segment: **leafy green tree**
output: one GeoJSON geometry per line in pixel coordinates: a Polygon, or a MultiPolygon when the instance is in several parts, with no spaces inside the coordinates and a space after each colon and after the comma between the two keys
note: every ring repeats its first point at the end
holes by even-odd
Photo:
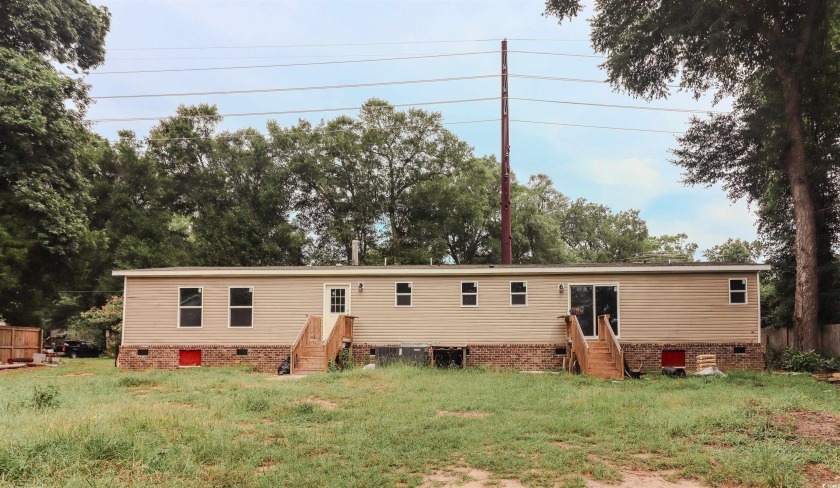
{"type": "Polygon", "coordinates": [[[493,156],[470,159],[455,167],[450,177],[438,178],[420,184],[413,197],[411,207],[415,239],[427,243],[431,258],[439,260],[450,260],[455,264],[477,264],[498,262],[500,249],[499,234],[500,230],[499,215],[500,166],[493,156]]]}
{"type": "Polygon", "coordinates": [[[121,335],[123,316],[123,296],[110,296],[102,306],[91,308],[79,314],[72,322],[71,336],[78,337],[90,338],[106,348],[111,355],[116,353],[121,335]]]}
{"type": "Polygon", "coordinates": [[[302,250],[305,238],[290,222],[292,198],[291,174],[286,164],[273,158],[269,142],[255,129],[243,129],[230,134],[220,134],[215,139],[212,152],[201,175],[200,184],[190,190],[197,209],[193,223],[193,234],[198,261],[202,264],[218,266],[255,266],[298,265],[303,264],[302,250]]]}
{"type": "Polygon", "coordinates": [[[376,164],[376,170],[371,176],[377,178],[381,185],[384,202],[384,223],[387,235],[386,252],[402,263],[424,261],[428,254],[428,249],[413,233],[411,203],[415,191],[422,183],[451,175],[454,169],[472,157],[472,148],[443,127],[441,114],[418,109],[410,109],[404,112],[397,111],[384,101],[373,99],[364,104],[359,116],[364,132],[362,153],[376,164]]]}
{"type": "Polygon", "coordinates": [[[764,247],[760,241],[751,241],[730,238],[725,242],[719,245],[714,246],[704,251],[702,256],[711,262],[738,263],[755,263],[761,258],[764,247]]]}
{"type": "Polygon", "coordinates": [[[51,62],[63,63],[70,69],[86,69],[101,63],[104,50],[104,37],[110,24],[107,10],[94,7],[83,1],[57,1],[33,2],[13,0],[0,4],[0,162],[0,315],[12,323],[34,325],[42,324],[49,302],[71,274],[81,249],[98,240],[89,235],[88,220],[85,210],[89,201],[89,186],[84,176],[85,167],[90,164],[92,138],[82,121],[87,103],[87,86],[59,72],[51,62]]]}
{"type": "Polygon", "coordinates": [[[382,237],[382,230],[376,225],[381,213],[381,184],[377,177],[378,169],[375,161],[365,155],[363,148],[364,130],[358,120],[343,116],[314,127],[304,120],[290,129],[281,129],[276,123],[269,126],[274,150],[280,158],[288,160],[297,188],[295,207],[299,224],[311,237],[309,248],[310,259],[320,263],[348,262],[351,258],[351,244],[354,239],[360,240],[360,261],[369,263],[368,252],[376,249],[382,237]]]}
{"type": "Polygon", "coordinates": [[[649,262],[669,262],[673,261],[686,262],[694,261],[694,256],[697,251],[698,245],[688,241],[688,236],[683,233],[672,235],[651,236],[648,240],[648,249],[635,260],[641,260],[649,262]]]}
{"type": "MultiPolygon", "coordinates": [[[[556,263],[575,262],[577,256],[565,239],[564,230],[568,224],[565,220],[569,215],[570,199],[555,189],[552,179],[546,175],[539,174],[531,176],[526,184],[522,185],[515,181],[512,182],[512,213],[514,217],[512,223],[512,254],[516,263],[556,263]]],[[[495,205],[498,209],[498,197],[495,205]]]]}
{"type": "Polygon", "coordinates": [[[561,235],[577,256],[580,262],[620,262],[632,260],[635,256],[649,249],[647,224],[640,218],[638,210],[630,210],[613,213],[608,206],[589,202],[584,199],[578,199],[570,204],[561,224],[561,235]]]}
{"type": "MultiPolygon", "coordinates": [[[[711,130],[716,119],[712,117],[706,122],[695,119],[689,132],[682,140],[677,162],[688,170],[688,183],[708,184],[721,182],[736,194],[752,184],[765,189],[772,184],[781,185],[789,202],[794,229],[794,254],[796,262],[796,285],[793,318],[797,347],[804,349],[816,349],[818,338],[818,199],[814,193],[821,183],[813,155],[808,152],[808,125],[820,115],[810,111],[806,101],[818,79],[812,75],[825,64],[836,62],[838,52],[831,47],[833,26],[837,25],[837,3],[823,0],[787,1],[656,2],[648,0],[602,0],[597,3],[592,25],[592,41],[596,50],[608,54],[604,66],[613,85],[648,99],[667,96],[672,83],[678,78],[679,87],[699,96],[713,89],[717,100],[730,96],[735,98],[736,111],[731,122],[743,123],[745,113],[739,113],[737,108],[751,93],[770,94],[773,103],[762,102],[771,123],[750,126],[765,128],[760,133],[763,144],[756,148],[749,148],[747,139],[732,147],[748,147],[748,155],[762,153],[760,167],[740,164],[745,158],[726,159],[717,156],[730,151],[720,149],[722,131],[711,130]],[[770,176],[756,180],[762,174],[770,176]]],[[[577,15],[582,7],[580,0],[546,0],[546,13],[562,20],[577,15]]],[[[745,133],[736,129],[735,137],[745,133]]]]}

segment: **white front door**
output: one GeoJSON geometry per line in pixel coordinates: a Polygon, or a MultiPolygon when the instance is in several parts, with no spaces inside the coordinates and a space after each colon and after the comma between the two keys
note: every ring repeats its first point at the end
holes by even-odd
{"type": "Polygon", "coordinates": [[[323,327],[322,340],[326,341],[336,322],[339,316],[343,314],[350,314],[350,290],[351,288],[349,284],[325,284],[324,289],[324,302],[322,326],[323,327]]]}

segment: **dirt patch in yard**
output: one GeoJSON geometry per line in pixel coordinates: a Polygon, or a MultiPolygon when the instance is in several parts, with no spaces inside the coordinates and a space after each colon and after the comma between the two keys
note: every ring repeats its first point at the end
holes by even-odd
{"type": "Polygon", "coordinates": [[[623,479],[617,484],[610,484],[598,481],[589,481],[585,484],[586,488],[634,488],[638,487],[653,488],[706,488],[707,485],[702,484],[695,480],[687,480],[681,479],[675,482],[668,481],[663,475],[673,474],[673,472],[668,472],[658,473],[634,469],[622,468],[620,470],[623,479]]]}
{"type": "Polygon", "coordinates": [[[773,423],[784,426],[794,432],[798,437],[826,442],[840,445],[840,416],[829,412],[806,410],[791,410],[784,414],[778,415],[773,418],[773,423]]]}
{"type": "Polygon", "coordinates": [[[261,474],[265,472],[270,470],[276,466],[276,463],[273,462],[269,460],[264,460],[255,470],[256,475],[257,474],[261,474]]]}
{"type": "Polygon", "coordinates": [[[60,375],[62,377],[67,377],[86,376],[90,376],[94,374],[91,372],[74,372],[72,373],[68,373],[60,375]]]}
{"type": "Polygon", "coordinates": [[[526,486],[519,481],[511,479],[494,479],[491,472],[474,468],[466,467],[449,467],[445,469],[423,477],[423,483],[419,486],[422,488],[482,488],[487,487],[512,488],[523,488],[526,486]]]}
{"type": "Polygon", "coordinates": [[[840,475],[829,470],[826,465],[819,463],[809,464],[805,470],[805,476],[808,481],[809,486],[823,486],[827,485],[840,484],[840,475]]]}
{"type": "Polygon", "coordinates": [[[305,398],[303,403],[311,403],[317,405],[326,410],[333,410],[337,409],[339,405],[336,403],[325,400],[312,397],[305,398]]]}
{"type": "Polygon", "coordinates": [[[490,413],[476,411],[466,412],[456,412],[445,410],[441,410],[437,412],[437,417],[444,416],[452,416],[462,418],[483,418],[487,417],[491,415],[490,413]]]}

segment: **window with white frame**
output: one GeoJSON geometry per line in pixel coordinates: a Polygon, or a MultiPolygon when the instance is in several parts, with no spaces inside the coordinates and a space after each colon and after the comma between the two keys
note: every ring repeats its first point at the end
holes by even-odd
{"type": "Polygon", "coordinates": [[[231,287],[229,290],[229,327],[253,327],[253,301],[254,287],[231,287]]]}
{"type": "Polygon", "coordinates": [[[747,280],[743,278],[729,279],[729,304],[747,304],[747,280]]]}
{"type": "Polygon", "coordinates": [[[395,302],[395,306],[400,307],[412,307],[412,282],[396,282],[395,285],[395,291],[396,295],[395,302]]]}
{"type": "Polygon", "coordinates": [[[461,303],[462,307],[475,307],[478,305],[477,300],[478,291],[477,282],[461,282],[461,303]]]}
{"type": "Polygon", "coordinates": [[[197,287],[183,287],[179,289],[179,308],[178,327],[202,327],[203,288],[197,287]]]}
{"type": "Polygon", "coordinates": [[[523,281],[516,281],[514,282],[510,282],[510,306],[527,306],[527,282],[523,281]]]}

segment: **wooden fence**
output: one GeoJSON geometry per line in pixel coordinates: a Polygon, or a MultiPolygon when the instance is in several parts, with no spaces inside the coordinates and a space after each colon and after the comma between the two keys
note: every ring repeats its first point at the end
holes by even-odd
{"type": "Polygon", "coordinates": [[[43,330],[39,328],[29,327],[22,327],[0,326],[0,363],[5,363],[12,358],[26,358],[31,359],[35,353],[42,353],[43,337],[43,330]]]}
{"type": "MultiPolygon", "coordinates": [[[[783,349],[792,346],[794,337],[794,333],[792,328],[768,328],[762,330],[762,341],[765,345],[765,350],[768,352],[783,349]]],[[[821,336],[821,346],[820,351],[823,355],[840,357],[840,324],[830,324],[822,327],[821,336]]]]}

